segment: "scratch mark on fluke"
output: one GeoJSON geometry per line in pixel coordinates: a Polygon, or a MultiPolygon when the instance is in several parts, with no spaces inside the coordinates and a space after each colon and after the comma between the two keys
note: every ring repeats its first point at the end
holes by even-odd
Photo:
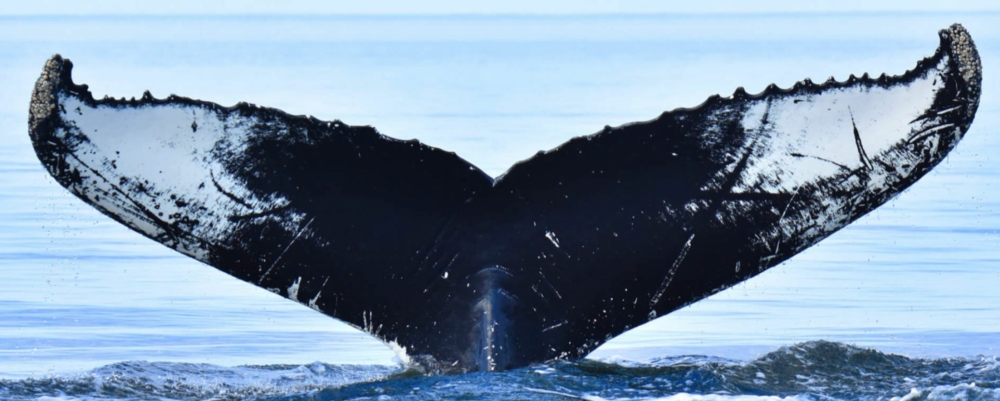
{"type": "Polygon", "coordinates": [[[871,161],[866,153],[856,124],[854,119],[853,112],[849,107],[849,112],[851,120],[854,138],[859,158],[862,163],[867,170],[872,170],[873,167],[871,161]]]}
{"type": "Polygon", "coordinates": [[[692,234],[683,245],[680,251],[667,272],[660,287],[650,301],[650,308],[654,307],[659,303],[660,299],[664,294],[673,280],[678,269],[684,260],[690,248],[695,235],[696,234],[692,234]]]}
{"type": "Polygon", "coordinates": [[[273,262],[267,270],[263,273],[258,281],[258,284],[262,284],[264,280],[278,264],[281,259],[308,228],[313,222],[315,218],[311,219],[300,229],[298,231],[292,239],[273,262]]]}

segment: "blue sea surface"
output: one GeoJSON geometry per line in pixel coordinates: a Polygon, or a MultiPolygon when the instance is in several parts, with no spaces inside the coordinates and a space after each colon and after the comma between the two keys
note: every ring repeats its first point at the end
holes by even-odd
{"type": "Polygon", "coordinates": [[[874,14],[525,16],[0,17],[0,399],[295,399],[466,398],[737,400],[854,400],[1000,399],[1000,94],[993,67],[1000,65],[1000,13],[878,13],[874,14]],[[496,177],[512,164],[574,137],[629,122],[653,119],[667,109],[697,106],[712,94],[730,95],[738,86],[756,94],[772,83],[786,88],[807,77],[819,82],[867,73],[901,74],[937,48],[937,30],[961,21],[976,41],[985,71],[979,114],[964,140],[939,167],[897,198],[787,262],[735,287],[613,339],[584,361],[548,363],[504,373],[436,376],[401,366],[399,356],[369,335],[176,253],[121,226],[73,197],[50,178],[36,159],[27,134],[28,102],[44,61],[56,52],[74,61],[74,81],[90,85],[95,96],[140,97],[145,89],[160,98],[172,93],[227,105],[245,101],[354,125],[371,125],[390,137],[411,138],[454,152],[496,177]]]}

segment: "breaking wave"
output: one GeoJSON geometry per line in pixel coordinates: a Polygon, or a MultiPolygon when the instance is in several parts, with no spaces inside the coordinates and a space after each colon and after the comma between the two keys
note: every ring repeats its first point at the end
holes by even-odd
{"type": "Polygon", "coordinates": [[[0,381],[0,398],[18,400],[66,399],[189,400],[201,399],[230,400],[435,399],[626,399],[699,400],[886,400],[905,401],[928,400],[1000,400],[1000,361],[995,357],[928,359],[916,359],[833,342],[815,341],[780,348],[751,361],[736,361],[704,356],[663,357],[645,363],[592,361],[546,363],[506,372],[457,375],[426,375],[417,370],[389,366],[312,364],[226,367],[203,364],[155,362],[124,362],[105,366],[83,374],[0,381]]]}

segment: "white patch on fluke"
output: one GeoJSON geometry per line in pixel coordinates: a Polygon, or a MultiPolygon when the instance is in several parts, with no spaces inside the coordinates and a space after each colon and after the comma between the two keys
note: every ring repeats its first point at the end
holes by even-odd
{"type": "MultiPolygon", "coordinates": [[[[165,231],[161,224],[171,225],[186,217],[198,221],[187,234],[208,243],[221,243],[230,234],[234,216],[265,212],[288,205],[285,198],[259,198],[254,196],[239,179],[227,174],[216,153],[239,154],[245,147],[250,134],[249,128],[258,122],[253,118],[223,114],[202,106],[171,103],[147,105],[140,107],[117,107],[103,103],[93,107],[66,92],[59,95],[60,109],[67,111],[59,114],[70,128],[57,130],[52,135],[63,140],[71,133],[87,137],[65,161],[72,167],[88,173],[91,179],[74,190],[88,197],[94,206],[121,218],[126,225],[153,238],[171,234],[165,231]],[[236,201],[224,191],[241,201],[236,201]]],[[[207,263],[209,253],[196,241],[176,238],[165,244],[185,254],[207,263]]],[[[301,215],[280,223],[292,227],[298,226],[301,215]]]]}
{"type": "Polygon", "coordinates": [[[299,277],[287,288],[288,298],[297,302],[299,302],[298,297],[298,293],[302,277],[299,277]]]}
{"type": "Polygon", "coordinates": [[[817,94],[756,101],[745,114],[742,123],[747,132],[755,132],[757,142],[747,166],[733,191],[738,192],[764,191],[778,193],[791,193],[798,187],[841,172],[844,167],[854,170],[865,166],[853,134],[856,124],[866,155],[875,160],[893,146],[908,140],[921,123],[913,121],[932,106],[936,93],[946,82],[937,75],[947,67],[947,56],[923,77],[908,84],[888,87],[856,85],[839,89],[833,89],[817,94]]]}
{"type": "Polygon", "coordinates": [[[558,238],[556,237],[555,233],[548,231],[546,231],[545,236],[556,248],[560,247],[558,238]]]}

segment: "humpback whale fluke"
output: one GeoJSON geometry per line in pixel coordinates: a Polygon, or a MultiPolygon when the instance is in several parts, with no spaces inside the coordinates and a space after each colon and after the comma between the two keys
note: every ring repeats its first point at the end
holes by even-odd
{"type": "Polygon", "coordinates": [[[816,84],[806,79],[785,90],[772,85],[756,96],[739,89],[730,97],[712,96],[699,107],[669,111],[652,120],[607,128],[519,162],[496,180],[454,154],[414,141],[393,140],[370,127],[315,119],[244,103],[229,107],[172,95],[166,98],[95,99],[86,86],[72,83],[71,62],[57,55],[48,60],[35,87],[30,107],[29,132],[40,162],[61,185],[108,216],[146,236],[195,259],[406,348],[410,355],[440,371],[502,370],[556,358],[581,358],[610,338],[750,278],[800,252],[894,197],[938,164],[967,132],[977,110],[981,88],[981,65],[975,46],[963,26],[955,25],[940,32],[941,44],[935,53],[901,76],[858,77],[816,84]]]}

